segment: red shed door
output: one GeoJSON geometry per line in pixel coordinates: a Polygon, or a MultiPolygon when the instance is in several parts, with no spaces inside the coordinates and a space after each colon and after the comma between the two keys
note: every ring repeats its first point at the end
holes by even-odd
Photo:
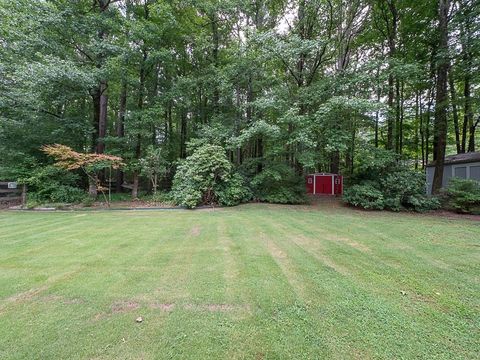
{"type": "Polygon", "coordinates": [[[315,182],[316,188],[315,186],[316,191],[314,191],[318,194],[332,194],[332,176],[330,175],[317,175],[316,178],[315,182]]]}

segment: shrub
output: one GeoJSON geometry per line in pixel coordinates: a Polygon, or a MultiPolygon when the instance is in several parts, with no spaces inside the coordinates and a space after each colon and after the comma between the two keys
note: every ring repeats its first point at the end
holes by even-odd
{"type": "Polygon", "coordinates": [[[228,206],[236,205],[245,200],[249,197],[249,193],[245,186],[242,178],[238,175],[232,174],[232,165],[228,160],[224,150],[221,146],[206,144],[196,148],[192,155],[189,156],[179,165],[173,181],[172,191],[173,199],[176,204],[184,206],[188,208],[193,208],[201,204],[218,204],[228,206]]]}
{"type": "Polygon", "coordinates": [[[90,196],[85,196],[82,201],[81,204],[83,207],[92,207],[94,205],[95,201],[95,199],[90,196]]]}
{"type": "Polygon", "coordinates": [[[254,197],[259,200],[271,203],[292,204],[299,204],[306,203],[307,199],[305,191],[304,179],[296,174],[292,168],[285,164],[281,163],[274,163],[272,164],[267,164],[264,170],[255,176],[251,182],[254,193],[254,197]]]}
{"type": "Polygon", "coordinates": [[[79,179],[78,175],[75,174],[54,166],[48,165],[50,166],[41,167],[34,169],[27,178],[21,179],[21,181],[27,184],[29,189],[28,195],[31,200],[37,203],[77,203],[83,200],[86,193],[76,186],[76,184],[79,179]]]}
{"type": "Polygon", "coordinates": [[[234,173],[229,180],[221,184],[220,184],[216,192],[218,196],[219,203],[226,206],[233,206],[245,202],[249,201],[252,197],[251,191],[245,186],[245,182],[241,175],[234,173]]]}
{"type": "Polygon", "coordinates": [[[418,211],[424,211],[438,208],[440,205],[438,200],[433,197],[429,197],[425,195],[425,186],[426,182],[425,175],[405,167],[399,167],[396,171],[387,175],[383,178],[379,179],[380,187],[382,190],[385,201],[385,208],[390,210],[397,211],[404,209],[418,211]]]}
{"type": "Polygon", "coordinates": [[[431,197],[425,196],[426,182],[425,175],[409,168],[399,160],[398,156],[390,151],[373,148],[365,148],[359,160],[352,181],[355,185],[345,190],[344,201],[352,205],[369,209],[386,209],[394,211],[409,210],[420,211],[424,211],[438,208],[440,205],[438,199],[431,197]]]}
{"type": "Polygon", "coordinates": [[[361,185],[354,185],[346,189],[344,193],[343,200],[352,205],[357,207],[361,207],[365,209],[370,209],[381,210],[385,207],[383,195],[376,187],[369,183],[365,183],[361,185]]]}
{"type": "Polygon", "coordinates": [[[449,183],[448,187],[444,192],[446,196],[446,200],[447,206],[452,207],[456,210],[460,212],[469,213],[476,208],[480,208],[480,182],[473,180],[468,179],[452,178],[449,183]]]}

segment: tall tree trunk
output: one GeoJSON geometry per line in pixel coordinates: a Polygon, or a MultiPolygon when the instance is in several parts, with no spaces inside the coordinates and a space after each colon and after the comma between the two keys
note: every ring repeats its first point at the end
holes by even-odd
{"type": "Polygon", "coordinates": [[[474,139],[475,130],[472,106],[471,94],[472,78],[472,41],[473,33],[472,24],[474,24],[474,15],[473,7],[474,1],[459,1],[460,12],[462,13],[463,21],[460,26],[460,39],[462,50],[462,58],[464,73],[464,114],[462,140],[462,152],[467,151],[472,153],[475,149],[475,137],[474,139]],[[468,137],[468,145],[467,142],[467,135],[468,137]]]}
{"type": "Polygon", "coordinates": [[[464,110],[464,125],[465,133],[464,137],[466,138],[467,134],[467,127],[468,129],[468,143],[467,152],[475,152],[475,141],[474,137],[475,133],[473,114],[471,102],[471,80],[470,75],[465,75],[464,99],[465,103],[464,110]]]}
{"type": "Polygon", "coordinates": [[[400,94],[400,82],[398,78],[395,81],[395,125],[394,129],[395,135],[394,133],[395,143],[395,149],[396,153],[400,153],[400,131],[401,133],[400,126],[401,106],[400,101],[401,103],[400,94]]]}
{"type": "MultiPolygon", "coordinates": [[[[116,136],[119,138],[123,138],[125,133],[124,126],[126,108],[127,96],[127,82],[124,77],[122,80],[120,96],[118,116],[116,126],[116,136]]],[[[122,185],[124,181],[124,172],[120,169],[116,169],[116,192],[122,192],[122,185]]]]}
{"type": "Polygon", "coordinates": [[[415,124],[414,129],[415,133],[414,137],[415,155],[415,169],[418,169],[419,165],[419,98],[418,89],[415,94],[415,124]]]}
{"type": "Polygon", "coordinates": [[[93,89],[91,93],[93,105],[93,119],[92,123],[93,129],[92,135],[91,150],[93,152],[97,152],[99,135],[100,112],[100,88],[99,86],[94,89],[93,89]]]}
{"type": "MultiPolygon", "coordinates": [[[[212,13],[210,17],[212,34],[212,45],[213,43],[212,54],[214,68],[217,69],[219,65],[219,40],[218,21],[219,21],[216,13],[212,13]]],[[[220,95],[218,85],[214,83],[213,94],[213,109],[214,115],[218,115],[219,111],[219,103],[220,95]]]]}
{"type": "Polygon", "coordinates": [[[422,169],[425,169],[426,164],[425,153],[425,138],[423,109],[422,104],[422,96],[420,96],[419,99],[419,106],[420,126],[420,135],[421,147],[422,165],[422,169]]]}
{"type": "Polygon", "coordinates": [[[105,150],[105,144],[104,139],[106,135],[107,121],[107,108],[108,104],[107,87],[107,82],[102,80],[100,84],[99,113],[98,134],[98,138],[96,152],[99,154],[103,154],[105,150]]]}
{"type": "Polygon", "coordinates": [[[180,158],[184,159],[185,157],[186,159],[186,151],[187,131],[187,114],[185,109],[181,109],[180,130],[180,158]]]}
{"type": "Polygon", "coordinates": [[[398,134],[399,142],[399,154],[403,154],[404,133],[403,129],[404,125],[404,83],[402,80],[401,84],[400,95],[400,106],[399,113],[400,111],[399,118],[399,136],[398,134]]]}
{"type": "Polygon", "coordinates": [[[470,128],[473,121],[471,106],[471,94],[470,75],[466,73],[464,80],[464,116],[462,130],[463,130],[462,135],[462,152],[470,151],[469,146],[470,144],[467,145],[467,140],[468,132],[470,128]]]}
{"type": "Polygon", "coordinates": [[[457,153],[461,153],[462,151],[460,137],[459,120],[457,106],[457,102],[456,93],[453,76],[452,69],[452,67],[450,67],[448,77],[449,81],[449,85],[451,100],[452,112],[453,116],[454,126],[456,145],[456,149],[457,153]]]}
{"type": "MultiPolygon", "coordinates": [[[[146,73],[145,70],[145,65],[148,55],[147,50],[143,49],[142,51],[143,55],[142,57],[142,61],[140,65],[140,78],[137,109],[138,108],[140,119],[139,124],[141,125],[142,112],[144,103],[144,90],[146,73]]],[[[133,183],[131,196],[134,200],[138,198],[139,174],[139,170],[138,168],[133,171],[133,183]]],[[[138,162],[141,156],[141,149],[142,137],[139,132],[137,135],[135,150],[135,158],[138,162]]]]}
{"type": "Polygon", "coordinates": [[[447,82],[449,62],[448,55],[448,20],[449,0],[439,0],[439,5],[438,18],[439,22],[438,26],[439,38],[439,57],[437,65],[437,85],[435,109],[435,120],[434,129],[436,137],[436,141],[434,149],[435,159],[435,170],[433,179],[432,190],[432,194],[438,194],[442,186],[442,182],[444,170],[444,164],[446,147],[447,131],[447,117],[448,97],[447,82]]]}
{"type": "Polygon", "coordinates": [[[434,95],[433,92],[430,92],[429,102],[427,106],[427,111],[425,127],[425,158],[426,164],[428,164],[430,156],[430,139],[431,133],[430,135],[431,125],[431,108],[433,103],[433,99],[434,95]]]}
{"type": "Polygon", "coordinates": [[[396,82],[393,72],[393,67],[392,62],[396,54],[396,45],[398,22],[398,13],[395,0],[388,0],[387,4],[391,17],[391,24],[387,24],[389,54],[388,54],[390,63],[389,65],[388,90],[388,98],[387,102],[389,111],[387,119],[387,144],[386,148],[390,150],[394,150],[394,121],[395,115],[393,114],[394,110],[394,86],[396,82]]]}
{"type": "MultiPolygon", "coordinates": [[[[235,136],[239,136],[240,134],[240,125],[242,121],[242,117],[241,100],[240,86],[237,83],[236,92],[236,111],[237,113],[235,119],[235,136]]],[[[242,162],[242,151],[241,146],[237,146],[236,151],[236,156],[235,158],[237,166],[241,164],[242,162]]]]}
{"type": "MultiPolygon", "coordinates": [[[[379,146],[379,110],[376,110],[375,120],[374,139],[375,147],[378,148],[379,146]]],[[[381,90],[379,77],[380,69],[378,66],[376,76],[377,81],[376,90],[377,99],[377,103],[380,103],[381,95],[381,90]]]]}

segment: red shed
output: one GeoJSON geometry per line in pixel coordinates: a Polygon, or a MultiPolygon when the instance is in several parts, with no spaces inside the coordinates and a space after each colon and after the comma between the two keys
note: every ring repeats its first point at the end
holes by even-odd
{"type": "Polygon", "coordinates": [[[314,174],[310,174],[306,176],[306,187],[307,193],[312,194],[342,195],[343,189],[343,177],[337,174],[323,173],[316,173],[314,174]]]}

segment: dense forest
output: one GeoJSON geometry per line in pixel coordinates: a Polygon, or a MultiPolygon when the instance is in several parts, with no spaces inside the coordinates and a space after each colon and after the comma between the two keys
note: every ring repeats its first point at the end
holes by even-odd
{"type": "Polygon", "coordinates": [[[207,161],[229,175],[224,181],[236,184],[245,183],[249,189],[234,195],[241,198],[251,196],[268,201],[290,202],[293,190],[302,188],[302,175],[316,171],[340,173],[354,181],[367,158],[373,162],[390,155],[421,175],[428,162],[436,160],[435,193],[440,189],[444,155],[476,151],[480,124],[480,4],[475,0],[124,0],[4,0],[0,7],[0,179],[27,179],[33,188],[54,178],[63,183],[87,190],[89,180],[79,173],[60,174],[49,166],[53,159],[41,150],[44,145],[63,144],[77,152],[113,155],[122,158],[122,168],[98,171],[99,183],[111,183],[114,189],[138,196],[140,191],[182,189],[181,178],[195,178],[207,161]]]}

